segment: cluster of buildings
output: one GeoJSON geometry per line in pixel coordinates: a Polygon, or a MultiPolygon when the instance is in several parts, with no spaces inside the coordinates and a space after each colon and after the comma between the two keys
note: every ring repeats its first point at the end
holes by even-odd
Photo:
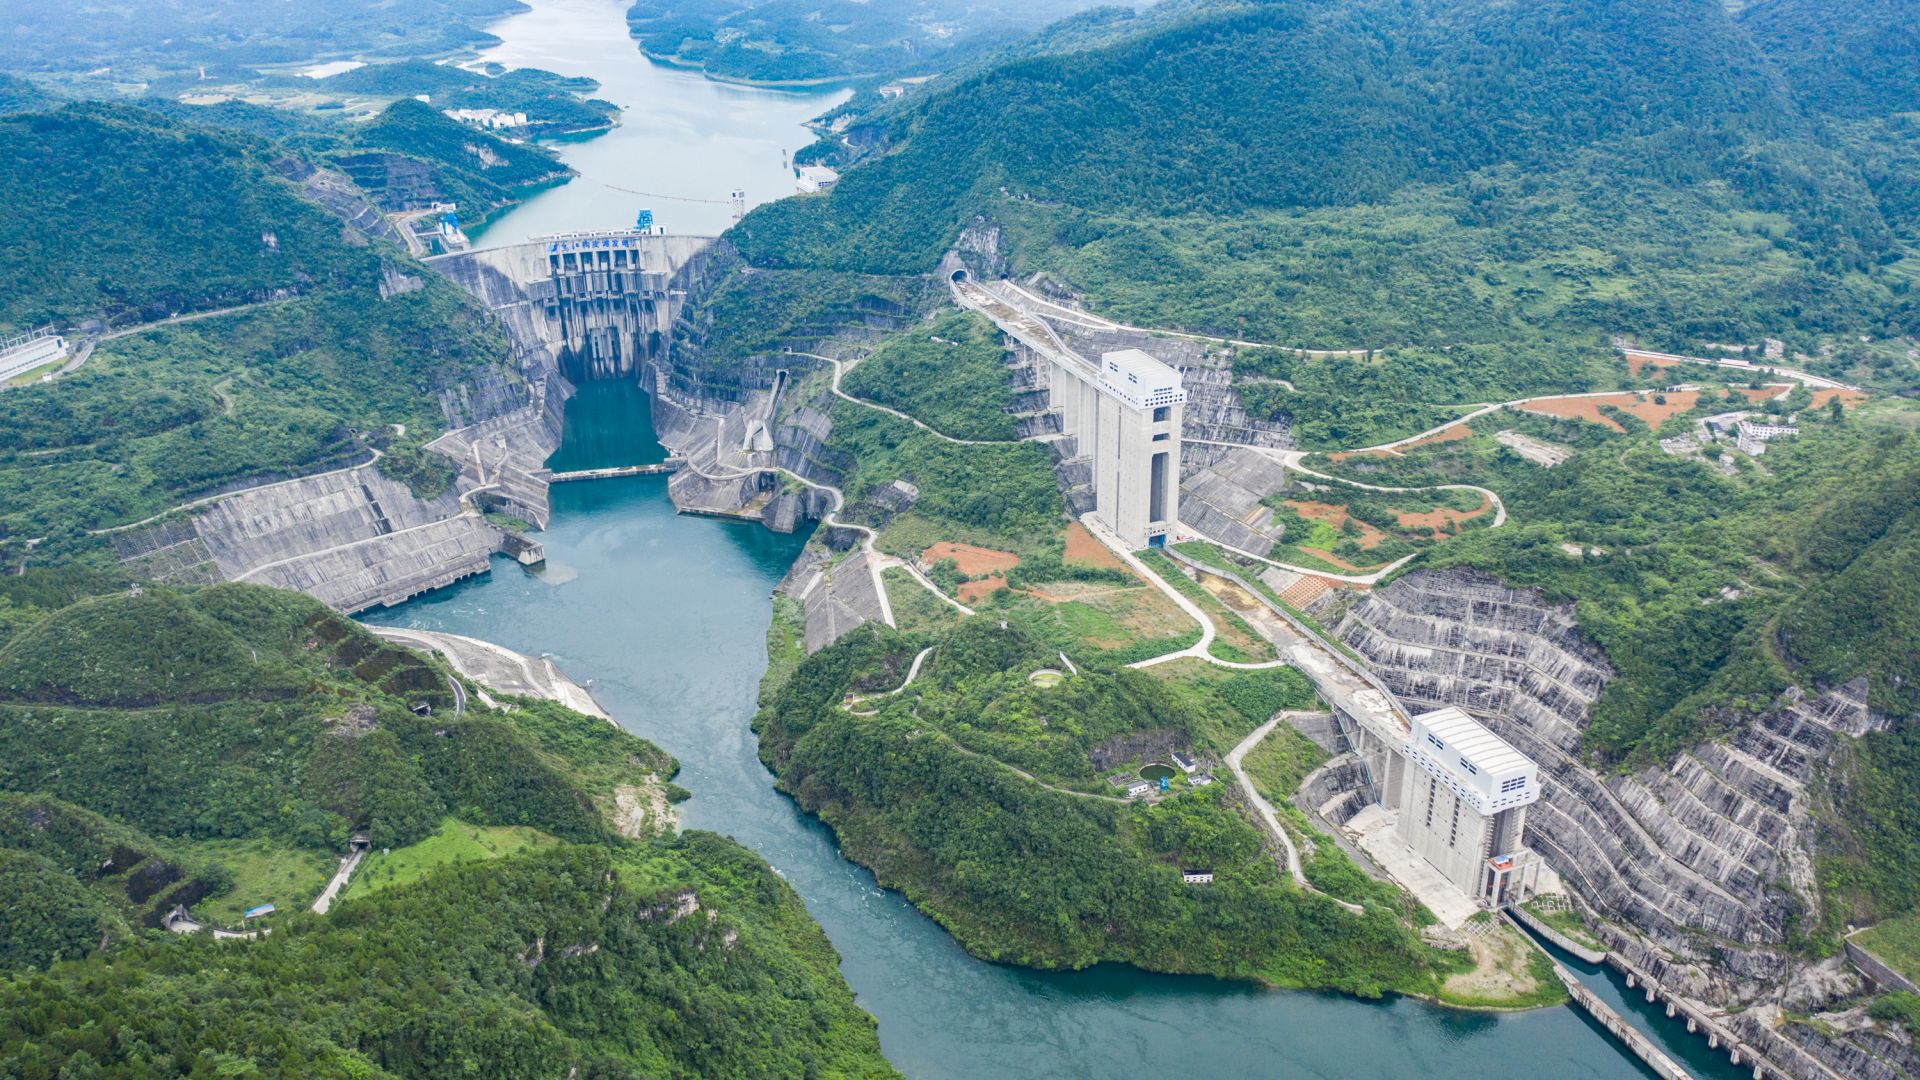
{"type": "Polygon", "coordinates": [[[524,128],[530,122],[525,112],[509,112],[488,108],[442,109],[443,114],[456,121],[489,130],[502,130],[524,128]]]}
{"type": "Polygon", "coordinates": [[[1724,438],[1731,438],[1738,450],[1750,456],[1757,456],[1764,453],[1768,442],[1778,438],[1798,436],[1797,416],[1775,419],[1744,411],[1719,414],[1701,421],[1702,432],[1710,442],[1724,438]]]}
{"type": "MultiPolygon", "coordinates": [[[[1696,421],[1694,429],[1684,434],[1661,439],[1660,444],[1667,453],[1682,456],[1695,455],[1706,447],[1729,441],[1742,453],[1755,457],[1764,453],[1770,441],[1799,435],[1796,415],[1778,417],[1743,410],[1718,414],[1696,421]]],[[[1731,475],[1735,468],[1730,461],[1721,461],[1721,469],[1731,475]]]]}
{"type": "Polygon", "coordinates": [[[1797,436],[1799,432],[1792,416],[1780,423],[1769,423],[1756,421],[1750,418],[1741,420],[1736,427],[1735,435],[1737,449],[1752,456],[1758,456],[1764,452],[1766,443],[1776,438],[1797,436]]]}

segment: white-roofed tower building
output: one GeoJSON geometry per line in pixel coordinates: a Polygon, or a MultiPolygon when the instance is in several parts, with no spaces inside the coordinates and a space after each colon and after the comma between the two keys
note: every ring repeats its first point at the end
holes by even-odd
{"type": "Polygon", "coordinates": [[[1096,380],[1080,380],[1079,400],[1067,405],[1067,426],[1090,454],[1095,494],[1095,515],[1134,550],[1163,542],[1173,526],[1179,502],[1180,432],[1186,395],[1180,372],[1139,349],[1103,353],[1096,380]]]}
{"type": "Polygon", "coordinates": [[[1538,766],[1461,709],[1448,707],[1412,717],[1410,734],[1402,749],[1408,765],[1401,774],[1396,833],[1411,849],[1467,895],[1484,906],[1501,907],[1532,894],[1539,864],[1522,842],[1526,807],[1540,798],[1538,766]]]}

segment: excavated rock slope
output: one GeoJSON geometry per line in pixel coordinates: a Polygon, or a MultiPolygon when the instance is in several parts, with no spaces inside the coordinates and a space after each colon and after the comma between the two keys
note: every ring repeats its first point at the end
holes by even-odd
{"type": "MultiPolygon", "coordinates": [[[[1837,735],[1860,735],[1876,726],[1859,684],[1842,687],[1812,699],[1792,689],[1769,710],[1721,739],[1697,745],[1663,766],[1626,776],[1599,774],[1579,763],[1578,748],[1593,704],[1615,673],[1600,650],[1580,634],[1570,605],[1550,604],[1538,590],[1511,589],[1484,573],[1422,570],[1410,573],[1351,607],[1336,631],[1412,709],[1464,707],[1541,766],[1544,795],[1528,816],[1527,840],[1590,906],[1619,925],[1607,936],[1621,958],[1665,986],[1723,1010],[1776,1006],[1785,997],[1804,999],[1808,964],[1788,948],[1789,925],[1817,903],[1806,787],[1812,770],[1827,758],[1837,735]]],[[[1802,1048],[1790,1056],[1818,1075],[1802,1048]]]]}

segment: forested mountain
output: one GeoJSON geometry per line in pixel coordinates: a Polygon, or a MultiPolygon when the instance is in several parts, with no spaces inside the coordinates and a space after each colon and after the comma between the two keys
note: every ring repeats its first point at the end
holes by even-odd
{"type": "Polygon", "coordinates": [[[133,321],[183,311],[225,306],[286,291],[334,287],[366,269],[369,255],[339,243],[340,223],[271,175],[269,145],[168,121],[136,108],[91,103],[0,120],[0,135],[9,147],[9,167],[0,168],[0,195],[13,210],[0,225],[0,242],[13,254],[0,268],[0,323],[20,326],[101,316],[111,321],[133,321]]]}
{"type": "Polygon", "coordinates": [[[1082,8],[1091,0],[1043,0],[1037,3],[978,0],[955,4],[903,0],[637,0],[626,18],[646,54],[669,62],[696,66],[716,77],[756,81],[798,81],[830,78],[936,72],[1082,8]]]}
{"type": "Polygon", "coordinates": [[[0,115],[18,112],[34,111],[48,107],[54,103],[54,99],[28,80],[0,72],[0,115]]]}
{"type": "Polygon", "coordinates": [[[1283,3],[1205,5],[1111,45],[1026,55],[932,89],[922,102],[880,114],[880,150],[849,171],[830,196],[762,206],[733,235],[756,263],[898,272],[927,269],[977,214],[1003,226],[1013,267],[1051,269],[1111,312],[1163,324],[1238,330],[1286,343],[1339,347],[1501,340],[1553,331],[1599,341],[1607,330],[1676,342],[1844,332],[1899,333],[1916,321],[1899,213],[1888,214],[1854,162],[1810,119],[1750,35],[1711,0],[1491,4],[1478,1],[1283,3]]]}
{"type": "Polygon", "coordinates": [[[1794,94],[1820,112],[1859,118],[1920,109],[1920,18],[1910,0],[1757,0],[1740,10],[1739,21],[1786,77],[1794,94]]]}
{"type": "MultiPolygon", "coordinates": [[[[17,541],[54,537],[38,556],[56,559],[105,548],[105,540],[78,537],[78,531],[134,521],[226,486],[362,461],[401,424],[422,442],[445,423],[434,393],[477,376],[517,379],[500,331],[466,295],[437,276],[413,272],[414,288],[389,290],[389,275],[406,273],[404,252],[372,241],[310,201],[287,176],[371,155],[379,172],[401,161],[483,206],[511,197],[515,184],[553,173],[551,155],[474,132],[410,99],[357,132],[353,142],[298,138],[291,146],[239,131],[217,131],[128,106],[78,102],[56,111],[0,118],[0,135],[12,151],[0,173],[0,194],[13,210],[0,225],[0,240],[12,254],[0,268],[0,328],[104,323],[109,330],[149,325],[134,336],[99,342],[84,366],[52,384],[17,387],[0,398],[1,535],[17,541]],[[242,307],[229,316],[174,324],[171,317],[242,307]],[[497,145],[499,167],[485,168],[475,152],[497,145]]],[[[233,122],[248,127],[261,110],[235,104],[233,122]]]]}
{"type": "Polygon", "coordinates": [[[319,80],[294,77],[277,81],[303,92],[319,91],[339,95],[368,95],[396,99],[427,95],[434,109],[490,109],[527,113],[528,124],[515,134],[539,136],[605,127],[617,122],[617,108],[608,102],[587,97],[599,86],[592,79],[563,77],[540,69],[517,68],[490,75],[453,64],[413,60],[372,64],[319,80]]]}
{"type": "Polygon", "coordinates": [[[476,26],[525,7],[519,0],[423,0],[400,7],[382,0],[345,0],[327,5],[322,19],[309,5],[234,0],[142,0],[136,4],[109,0],[12,0],[0,14],[0,68],[16,71],[82,72],[106,65],[114,78],[130,82],[159,73],[189,73],[206,64],[224,78],[243,66],[293,63],[321,57],[357,54],[420,55],[460,48],[486,39],[476,26]]]}
{"type": "MultiPolygon", "coordinates": [[[[1312,690],[1295,671],[1244,672],[1211,692],[1128,669],[1082,671],[1054,688],[1033,686],[1026,673],[1061,654],[1019,626],[975,617],[927,640],[871,624],[808,658],[784,679],[769,679],[756,725],[763,757],[802,807],[834,826],[845,851],[936,919],[976,956],[1044,968],[1080,968],[1102,961],[1378,996],[1387,991],[1435,994],[1441,962],[1405,924],[1397,892],[1365,878],[1330,844],[1315,855],[1308,873],[1326,892],[1303,892],[1285,879],[1224,783],[1152,805],[1103,796],[1090,751],[1170,737],[1214,752],[1279,709],[1312,703],[1312,690]],[[845,695],[896,685],[919,647],[930,644],[932,654],[915,692],[850,712],[845,695]],[[1207,867],[1215,873],[1214,887],[1197,890],[1183,883],[1180,867],[1207,867]],[[1364,916],[1342,909],[1332,896],[1368,906],[1364,916]]],[[[1082,652],[1087,664],[1111,665],[1082,652]]]]}
{"type": "Polygon", "coordinates": [[[65,607],[42,573],[0,588],[0,1006],[0,1075],[29,1077],[107,1074],[410,1077],[889,1075],[867,1018],[837,974],[833,950],[787,886],[751,852],[712,834],[676,835],[651,813],[639,829],[615,804],[618,791],[660,791],[676,766],[666,754],[607,723],[540,702],[455,709],[445,671],[299,595],[243,585],[86,596],[65,607]],[[156,929],[178,904],[217,924],[264,898],[281,901],[269,935],[237,942],[156,929]],[[355,828],[367,830],[377,853],[330,913],[303,912],[355,828]],[[519,846],[484,861],[438,869],[449,829],[519,846]]]}
{"type": "Polygon", "coordinates": [[[449,118],[436,106],[408,98],[395,101],[373,119],[351,130],[327,158],[341,166],[390,210],[423,208],[435,201],[456,201],[468,223],[476,223],[511,204],[517,192],[536,184],[565,178],[570,175],[551,150],[522,142],[507,141],[449,118]],[[383,151],[401,156],[398,163],[373,153],[383,151]],[[421,177],[418,162],[427,165],[427,177],[421,177]]]}

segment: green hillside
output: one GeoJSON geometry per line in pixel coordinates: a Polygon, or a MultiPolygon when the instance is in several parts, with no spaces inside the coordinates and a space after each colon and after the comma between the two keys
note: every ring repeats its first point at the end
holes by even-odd
{"type": "Polygon", "coordinates": [[[78,103],[55,112],[0,118],[0,135],[12,150],[0,172],[0,195],[13,210],[0,223],[0,240],[13,255],[0,266],[0,325],[22,326],[101,315],[112,321],[134,321],[331,286],[366,268],[370,258],[339,243],[340,224],[271,176],[269,145],[171,122],[132,108],[78,103]]]}
{"type": "Polygon", "coordinates": [[[0,118],[0,129],[15,150],[0,167],[0,191],[14,209],[0,228],[11,257],[0,268],[0,326],[25,327],[51,321],[67,328],[97,318],[111,327],[161,323],[131,336],[99,342],[84,366],[55,382],[12,389],[0,397],[0,537],[19,541],[48,537],[35,557],[59,560],[105,545],[76,536],[77,531],[133,522],[230,485],[362,462],[403,423],[416,439],[431,438],[444,422],[434,393],[491,367],[511,381],[506,343],[487,315],[455,287],[406,264],[404,253],[375,246],[304,198],[273,167],[289,150],[250,135],[201,128],[137,109],[84,103],[49,113],[0,118]],[[393,270],[418,277],[419,289],[383,296],[382,281],[393,270]],[[171,323],[170,317],[233,307],[244,310],[203,321],[171,323]],[[50,159],[72,163],[55,171],[34,164],[50,159]]]}
{"type": "Polygon", "coordinates": [[[424,208],[435,201],[457,201],[466,222],[478,221],[509,205],[522,189],[569,176],[552,151],[536,145],[508,141],[445,116],[437,106],[408,98],[393,102],[378,117],[354,129],[345,149],[329,155],[362,187],[372,193],[384,208],[392,210],[424,208]],[[408,162],[422,163],[427,175],[421,176],[408,162]],[[401,155],[404,160],[396,164],[387,155],[401,155]]]}
{"type": "Polygon", "coordinates": [[[56,100],[31,81],[11,74],[0,73],[0,115],[41,110],[51,106],[56,100]]]}
{"type": "Polygon", "coordinates": [[[1337,895],[1369,905],[1361,916],[1286,882],[1225,783],[1189,789],[1159,803],[1130,805],[1114,797],[1089,755],[1131,739],[1164,740],[1218,754],[1277,708],[1310,705],[1313,692],[1295,671],[1250,673],[1217,690],[1168,684],[1144,672],[1084,670],[1042,689],[1027,674],[1058,663],[1056,650],[1019,627],[974,617],[926,641],[869,625],[805,660],[786,679],[769,679],[756,725],[763,756],[801,806],[833,826],[845,851],[944,925],[972,953],[995,960],[1045,968],[1077,968],[1110,960],[1162,971],[1205,973],[1374,996],[1390,990],[1431,992],[1435,961],[1401,920],[1399,893],[1359,875],[1332,844],[1323,845],[1314,878],[1337,895]],[[923,643],[936,649],[911,691],[849,707],[845,696],[895,687],[923,643]],[[1214,870],[1215,884],[1198,889],[1182,883],[1181,868],[1214,870]]]}
{"type": "Polygon", "coordinates": [[[1864,117],[1920,110],[1920,68],[1914,61],[1920,54],[1920,22],[1911,4],[1901,0],[1756,0],[1740,9],[1738,20],[1787,78],[1793,93],[1818,111],[1850,117],[1864,117]]]}
{"type": "Polygon", "coordinates": [[[30,589],[7,601],[11,634],[0,646],[0,1009],[0,1075],[48,1078],[102,1068],[134,1075],[197,1075],[211,1061],[231,1075],[437,1077],[479,1070],[491,1076],[889,1075],[867,1018],[838,976],[834,952],[792,892],[753,854],[716,835],[674,832],[651,817],[636,831],[614,807],[617,790],[664,798],[672,758],[606,722],[538,701],[456,711],[444,671],[300,595],[242,585],[97,595],[49,612],[30,589]],[[355,829],[401,860],[434,845],[448,822],[514,828],[540,842],[436,871],[431,856],[405,880],[362,894],[351,887],[325,917],[303,911],[355,829]],[[216,924],[261,900],[279,905],[267,938],[233,943],[154,929],[177,904],[216,924]]]}
{"type": "Polygon", "coordinates": [[[105,0],[13,0],[2,17],[7,33],[0,33],[0,68],[77,74],[107,64],[113,77],[124,80],[167,75],[191,76],[204,64],[223,77],[254,65],[299,63],[345,55],[431,55],[488,40],[476,27],[525,7],[517,0],[423,0],[400,7],[380,0],[341,0],[318,12],[309,6],[233,0],[155,0],[134,4],[105,0]]]}
{"type": "MultiPolygon", "coordinates": [[[[1154,325],[1234,333],[1290,345],[1349,347],[1554,340],[1593,352],[1615,331],[1674,346],[1786,336],[1808,348],[1823,335],[1899,336],[1916,328],[1904,208],[1897,161],[1871,169],[1805,115],[1751,37],[1714,1],[1492,5],[1455,0],[1409,5],[1363,2],[1202,6],[1115,42],[1024,55],[933,86],[923,99],[873,115],[875,151],[863,157],[823,143],[829,156],[856,162],[830,195],[761,206],[730,234],[754,263],[900,273],[928,270],[977,214],[1004,226],[1003,250],[1014,272],[1045,270],[1083,291],[1102,312],[1154,325]]],[[[1907,364],[1888,379],[1920,378],[1907,364]]]]}
{"type": "Polygon", "coordinates": [[[936,72],[1089,5],[1092,0],[1047,0],[1024,4],[998,0],[972,0],[958,4],[937,4],[917,0],[636,0],[626,15],[633,34],[646,54],[677,64],[697,66],[709,75],[726,79],[777,82],[936,72]]]}
{"type": "MultiPolygon", "coordinates": [[[[593,839],[607,832],[593,805],[611,799],[611,788],[593,789],[577,773],[617,750],[589,743],[564,763],[544,751],[546,713],[531,713],[514,727],[487,716],[423,719],[407,709],[418,702],[448,712],[454,704],[444,676],[406,650],[383,642],[302,595],[224,584],[188,593],[165,589],[86,599],[16,633],[0,651],[1,789],[48,793],[167,838],[241,838],[266,836],[294,846],[335,847],[348,823],[370,824],[380,844],[398,846],[424,837],[451,811],[481,824],[526,824],[569,839],[593,839]]],[[[667,761],[656,753],[633,766],[664,773],[667,761]]],[[[620,741],[603,723],[604,745],[620,741]]]]}
{"type": "MultiPolygon", "coordinates": [[[[618,110],[612,103],[587,97],[599,85],[590,79],[564,77],[539,69],[517,68],[492,76],[454,65],[412,60],[373,64],[320,80],[318,90],[332,94],[409,98],[421,94],[430,95],[432,107],[439,109],[487,108],[528,114],[528,134],[542,135],[602,128],[617,122],[618,110]]],[[[281,81],[309,93],[313,88],[312,81],[295,78],[281,81]]]]}
{"type": "Polygon", "coordinates": [[[151,940],[0,984],[0,1069],[25,1077],[76,1075],[103,1068],[135,1075],[237,1075],[296,1078],[588,1077],[894,1076],[878,1052],[873,1030],[835,970],[836,956],[789,887],[753,854],[718,835],[691,833],[644,849],[568,847],[444,871],[433,878],[345,905],[327,917],[298,919],[267,939],[236,945],[195,938],[177,942],[151,940]]]}

